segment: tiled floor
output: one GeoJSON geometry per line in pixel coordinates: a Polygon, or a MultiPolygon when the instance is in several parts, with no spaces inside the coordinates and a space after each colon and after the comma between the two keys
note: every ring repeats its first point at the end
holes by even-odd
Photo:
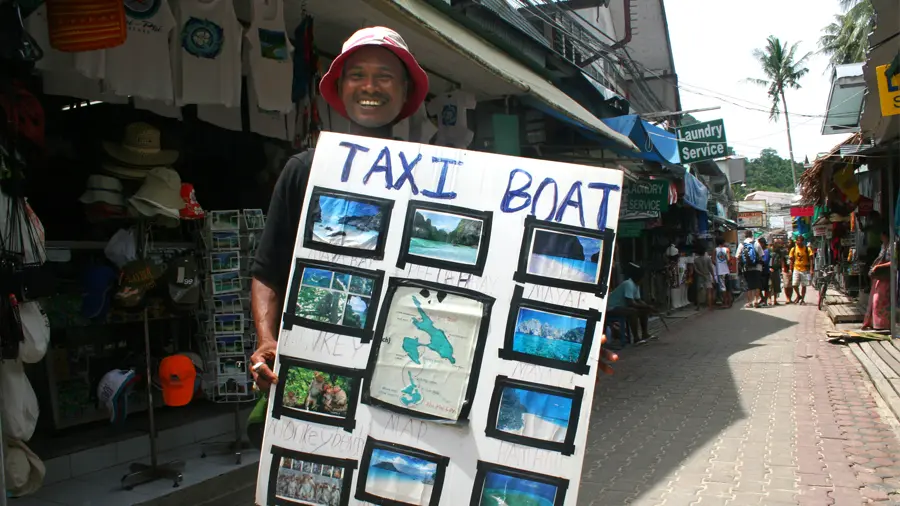
{"type": "MultiPolygon", "coordinates": [[[[96,470],[73,478],[46,485],[33,496],[10,500],[10,506],[128,506],[145,502],[171,493],[176,490],[169,481],[160,480],[135,487],[131,492],[121,489],[120,480],[128,471],[130,463],[125,463],[108,468],[96,470]]],[[[236,464],[232,454],[211,455],[201,459],[201,443],[195,443],[161,453],[158,462],[163,463],[178,459],[185,461],[186,465],[181,486],[186,487],[235,470],[236,464]]],[[[241,466],[257,466],[259,454],[252,449],[244,452],[241,466]]],[[[210,440],[217,441],[228,439],[221,437],[210,440]]],[[[135,462],[147,462],[147,459],[139,459],[135,462]]],[[[78,465],[90,465],[87,461],[78,465]]]]}

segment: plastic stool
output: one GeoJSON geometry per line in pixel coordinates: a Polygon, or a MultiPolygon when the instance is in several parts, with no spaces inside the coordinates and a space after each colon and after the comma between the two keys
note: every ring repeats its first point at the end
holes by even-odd
{"type": "Polygon", "coordinates": [[[623,316],[607,316],[606,321],[607,325],[614,323],[619,323],[620,334],[619,343],[623,345],[628,343],[633,344],[634,342],[633,335],[627,321],[627,317],[623,316]]]}

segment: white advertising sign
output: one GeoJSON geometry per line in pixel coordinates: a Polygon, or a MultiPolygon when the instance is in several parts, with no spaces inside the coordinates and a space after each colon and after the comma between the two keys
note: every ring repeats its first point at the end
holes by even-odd
{"type": "Polygon", "coordinates": [[[576,505],[596,374],[623,177],[621,171],[324,132],[319,139],[301,217],[275,366],[280,381],[271,391],[256,492],[256,504],[353,505],[370,503],[454,506],[462,504],[519,504],[576,505]]]}

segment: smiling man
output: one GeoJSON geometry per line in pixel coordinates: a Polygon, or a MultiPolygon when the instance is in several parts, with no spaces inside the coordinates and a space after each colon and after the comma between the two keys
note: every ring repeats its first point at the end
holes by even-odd
{"type": "MultiPolygon", "coordinates": [[[[341,54],[335,58],[320,84],[320,93],[333,110],[350,120],[350,134],[390,139],[393,125],[414,113],[422,104],[428,92],[428,77],[412,55],[403,39],[393,30],[383,27],[370,27],[358,31],[344,43],[341,54]]],[[[251,358],[253,377],[260,389],[266,391],[277,380],[271,368],[276,353],[278,332],[298,228],[314,151],[308,150],[289,159],[278,179],[269,206],[266,223],[252,269],[251,308],[257,331],[258,348],[251,358]]]]}

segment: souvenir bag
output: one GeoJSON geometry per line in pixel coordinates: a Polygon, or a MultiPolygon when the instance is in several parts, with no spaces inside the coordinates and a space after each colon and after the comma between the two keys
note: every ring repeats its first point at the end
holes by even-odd
{"type": "Polygon", "coordinates": [[[119,46],[125,42],[127,34],[127,23],[125,15],[124,4],[121,0],[47,0],[48,25],[50,44],[57,50],[67,52],[78,52],[105,49],[119,46]]]}

